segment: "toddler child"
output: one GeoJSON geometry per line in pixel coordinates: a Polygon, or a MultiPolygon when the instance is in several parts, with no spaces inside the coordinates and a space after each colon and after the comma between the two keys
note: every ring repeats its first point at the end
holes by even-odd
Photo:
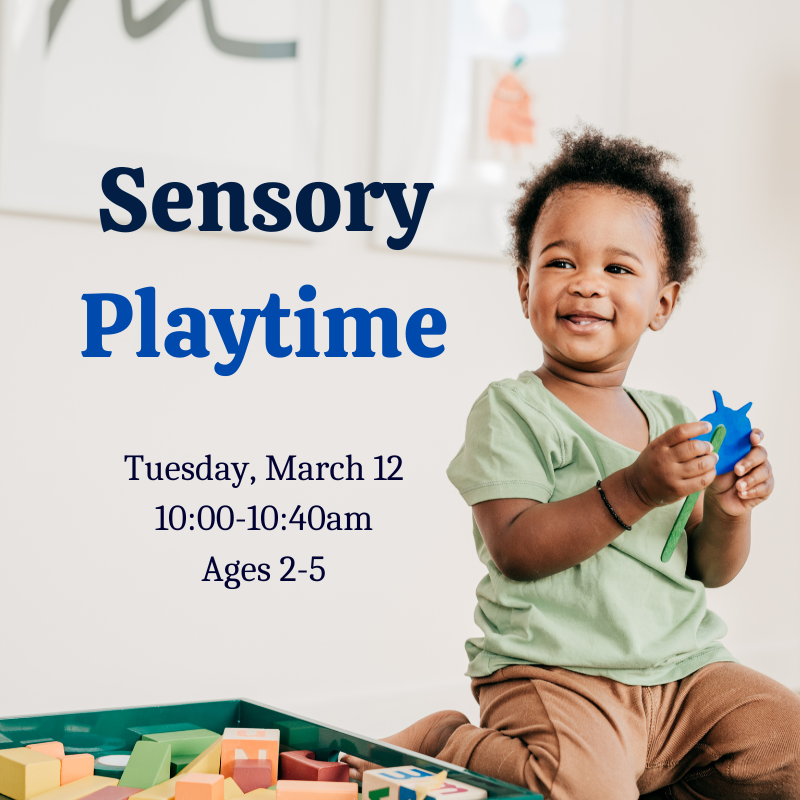
{"type": "MultiPolygon", "coordinates": [[[[527,183],[511,214],[521,306],[544,350],[540,368],[488,386],[470,411],[464,444],[447,473],[472,509],[474,544],[488,572],[478,586],[475,618],[484,635],[466,642],[473,692],[480,705],[480,728],[456,711],[433,714],[386,741],[534,790],[553,800],[716,799],[800,798],[800,698],[777,682],[739,664],[719,641],[727,630],[722,620],[706,608],[705,588],[726,585],[742,570],[749,553],[751,511],[772,493],[773,479],[760,430],[752,430],[750,452],[727,474],[716,475],[711,443],[693,438],[711,430],[673,397],[623,386],[627,370],[644,330],[658,331],[667,324],[699,252],[695,218],[689,202],[690,187],[664,170],[667,154],[628,138],[609,138],[590,128],[563,135],[559,155],[527,183]],[[662,564],[660,555],[685,496],[702,491],[672,559],[662,564]]],[[[356,773],[363,764],[349,758],[356,773]]]]}

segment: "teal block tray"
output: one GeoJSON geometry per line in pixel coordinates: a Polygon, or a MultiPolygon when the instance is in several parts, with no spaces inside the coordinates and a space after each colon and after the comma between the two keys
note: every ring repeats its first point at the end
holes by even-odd
{"type": "MultiPolygon", "coordinates": [[[[249,700],[224,700],[209,702],[87,711],[26,717],[0,718],[0,749],[23,746],[37,742],[54,740],[63,742],[66,753],[92,753],[95,757],[131,749],[141,736],[136,729],[185,724],[220,732],[227,727],[254,728],[277,728],[280,732],[281,750],[314,750],[318,760],[336,761],[341,750],[384,767],[415,766],[436,771],[446,769],[449,775],[467,784],[484,789],[491,800],[542,800],[542,796],[516,786],[376,740],[364,737],[249,700]]],[[[1,794],[0,800],[9,800],[1,794]]]]}

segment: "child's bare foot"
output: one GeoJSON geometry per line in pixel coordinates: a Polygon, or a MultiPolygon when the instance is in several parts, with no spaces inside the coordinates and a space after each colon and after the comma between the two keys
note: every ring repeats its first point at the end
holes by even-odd
{"type": "MultiPolygon", "coordinates": [[[[431,757],[437,756],[443,749],[455,729],[465,724],[469,724],[469,720],[462,712],[452,711],[440,711],[425,717],[398,733],[380,740],[431,757]]],[[[361,781],[363,772],[370,769],[378,768],[380,765],[370,763],[353,756],[346,755],[341,759],[350,766],[350,779],[361,781]]]]}

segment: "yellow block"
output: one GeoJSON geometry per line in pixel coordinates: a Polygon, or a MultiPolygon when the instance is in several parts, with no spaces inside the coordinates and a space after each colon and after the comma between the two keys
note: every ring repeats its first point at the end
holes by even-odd
{"type": "Polygon", "coordinates": [[[174,800],[175,794],[175,787],[180,773],[169,780],[133,795],[129,797],[137,800],[174,800]]]}
{"type": "Polygon", "coordinates": [[[189,773],[220,774],[220,763],[222,740],[221,736],[217,741],[206,749],[178,773],[178,775],[189,773]]]}
{"type": "Polygon", "coordinates": [[[79,800],[84,797],[105,787],[118,785],[118,779],[92,775],[74,781],[42,794],[37,795],[37,800],[79,800]]]}
{"type": "Polygon", "coordinates": [[[14,800],[28,800],[32,797],[60,787],[61,763],[58,758],[24,747],[0,750],[0,794],[6,795],[14,800]]]}
{"type": "Polygon", "coordinates": [[[242,796],[244,793],[231,777],[224,780],[224,800],[233,800],[242,796]]]}
{"type": "Polygon", "coordinates": [[[219,774],[221,750],[221,737],[216,742],[210,746],[173,777],[167,781],[144,790],[131,796],[130,800],[174,800],[175,794],[175,785],[180,777],[189,773],[219,774]]]}
{"type": "Polygon", "coordinates": [[[277,793],[275,788],[258,788],[248,793],[244,794],[240,800],[264,800],[276,800],[277,793]]]}

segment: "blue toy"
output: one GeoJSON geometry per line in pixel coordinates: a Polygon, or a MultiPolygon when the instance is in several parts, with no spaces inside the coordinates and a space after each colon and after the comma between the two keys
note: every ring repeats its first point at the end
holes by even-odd
{"type": "Polygon", "coordinates": [[[720,425],[724,425],[726,432],[724,441],[719,451],[719,460],[716,466],[717,473],[722,474],[732,471],[738,461],[742,459],[751,450],[750,435],[752,428],[746,412],[753,406],[750,401],[738,410],[734,410],[724,405],[720,392],[713,391],[716,407],[714,412],[701,419],[712,424],[712,431],[707,434],[695,437],[700,440],[711,441],[714,428],[720,425]]]}
{"type": "MultiPolygon", "coordinates": [[[[737,411],[725,406],[720,393],[713,390],[716,407],[715,411],[701,419],[712,424],[712,429],[709,433],[694,438],[711,442],[714,450],[720,456],[716,466],[716,474],[723,474],[733,470],[737,462],[743,458],[751,449],[750,440],[751,426],[746,414],[753,403],[748,403],[737,411]]],[[[684,530],[689,517],[701,493],[697,492],[686,498],[662,551],[661,561],[666,562],[670,559],[684,530]]]]}

